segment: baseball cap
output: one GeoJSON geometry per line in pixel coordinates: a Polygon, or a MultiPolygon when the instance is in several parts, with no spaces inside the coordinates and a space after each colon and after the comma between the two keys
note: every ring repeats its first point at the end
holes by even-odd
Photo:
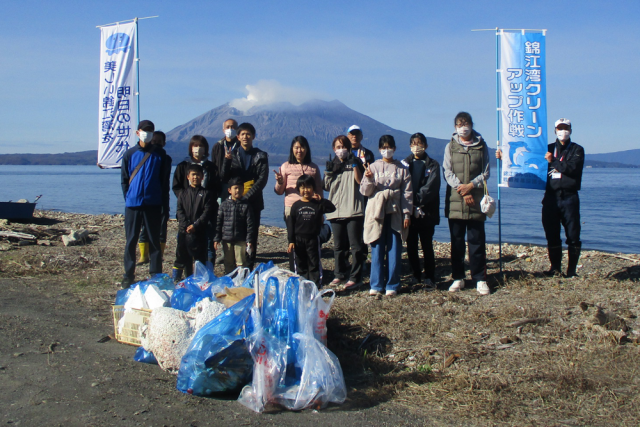
{"type": "Polygon", "coordinates": [[[350,132],[357,131],[362,132],[360,127],[356,125],[352,125],[352,126],[348,128],[347,133],[352,133],[350,132]]]}
{"type": "Polygon", "coordinates": [[[154,123],[148,120],[142,120],[143,121],[140,121],[137,130],[142,130],[147,132],[151,132],[155,131],[155,128],[154,123]]]}
{"type": "Polygon", "coordinates": [[[571,127],[571,122],[569,119],[565,118],[559,118],[555,123],[555,128],[556,128],[561,124],[565,124],[571,127]]]}

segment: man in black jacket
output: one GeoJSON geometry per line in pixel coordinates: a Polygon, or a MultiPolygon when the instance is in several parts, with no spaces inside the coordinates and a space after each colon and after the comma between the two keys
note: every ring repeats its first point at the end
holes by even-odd
{"type": "Polygon", "coordinates": [[[573,277],[577,275],[576,270],[581,250],[580,231],[580,203],[578,193],[580,189],[585,156],[583,148],[571,140],[572,127],[569,119],[561,118],[555,124],[556,141],[549,145],[545,158],[548,162],[548,175],[545,194],[542,203],[542,221],[548,245],[548,250],[551,267],[545,274],[552,275],[561,274],[562,252],[561,225],[564,227],[568,249],[568,267],[566,277],[573,277]]]}
{"type": "MultiPolygon", "coordinates": [[[[223,176],[222,170],[226,151],[233,151],[239,144],[237,137],[237,132],[238,124],[236,120],[232,119],[228,119],[223,122],[223,132],[225,136],[218,141],[212,148],[211,153],[211,159],[217,171],[219,177],[223,176]]],[[[222,179],[220,185],[218,204],[229,197],[228,190],[228,185],[226,180],[222,179]]]]}
{"type": "MultiPolygon", "coordinates": [[[[242,200],[247,202],[249,206],[253,209],[254,219],[257,228],[259,228],[261,212],[264,208],[263,190],[267,183],[269,171],[268,168],[268,154],[260,149],[253,147],[253,141],[256,135],[255,127],[249,123],[242,123],[238,128],[238,136],[239,146],[232,150],[226,149],[223,165],[223,179],[228,181],[233,178],[239,178],[244,182],[244,186],[242,200]]],[[[248,242],[252,244],[252,251],[250,254],[250,267],[253,268],[257,249],[257,233],[255,233],[255,240],[248,242]]]]}
{"type": "Polygon", "coordinates": [[[439,194],[441,181],[439,163],[427,155],[426,150],[428,146],[426,137],[421,133],[415,133],[410,138],[410,147],[412,154],[401,162],[410,170],[414,199],[414,210],[411,221],[407,242],[407,253],[413,274],[412,284],[422,283],[422,270],[418,253],[418,240],[422,244],[425,278],[424,284],[430,289],[434,289],[435,277],[435,256],[433,248],[433,238],[435,227],[440,221],[439,204],[440,198],[439,194]]]}
{"type": "Polygon", "coordinates": [[[190,164],[187,170],[187,176],[190,186],[180,192],[177,205],[178,233],[178,239],[176,255],[173,272],[174,281],[180,280],[183,269],[186,277],[193,275],[193,265],[196,260],[206,264],[207,258],[207,227],[212,215],[214,199],[212,194],[201,186],[204,175],[202,166],[195,164],[190,164]]]}

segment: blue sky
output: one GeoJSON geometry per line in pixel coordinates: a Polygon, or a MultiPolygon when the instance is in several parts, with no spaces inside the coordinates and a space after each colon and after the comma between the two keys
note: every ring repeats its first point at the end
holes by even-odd
{"type": "Polygon", "coordinates": [[[129,1],[125,2],[1,0],[0,27],[0,153],[47,153],[96,149],[98,142],[99,25],[132,18],[159,14],[160,18],[139,21],[141,113],[166,132],[221,104],[247,96],[246,85],[275,87],[277,98],[298,101],[305,98],[338,99],[350,107],[395,128],[447,139],[453,130],[453,116],[462,109],[472,113],[476,127],[494,147],[496,138],[495,32],[471,32],[481,28],[547,28],[547,99],[549,130],[558,117],[569,117],[574,123],[573,139],[583,145],[588,153],[609,152],[639,148],[636,136],[627,137],[625,130],[639,128],[637,101],[640,97],[640,4],[637,0],[605,1],[391,1],[170,1],[129,1]]]}

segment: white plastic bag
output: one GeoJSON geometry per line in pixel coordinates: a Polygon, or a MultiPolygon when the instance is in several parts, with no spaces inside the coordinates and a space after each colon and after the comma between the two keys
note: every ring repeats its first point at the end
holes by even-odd
{"type": "Polygon", "coordinates": [[[495,199],[490,196],[488,192],[487,185],[486,181],[483,181],[484,191],[485,194],[480,203],[482,212],[487,215],[488,219],[492,217],[496,210],[496,203],[495,199]]]}

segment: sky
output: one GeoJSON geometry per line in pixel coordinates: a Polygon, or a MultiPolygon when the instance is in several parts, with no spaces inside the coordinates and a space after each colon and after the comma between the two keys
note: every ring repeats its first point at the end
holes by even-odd
{"type": "Polygon", "coordinates": [[[496,136],[495,31],[476,32],[472,29],[516,28],[547,29],[547,100],[549,136],[556,118],[567,117],[573,121],[573,140],[584,146],[587,154],[611,152],[640,148],[635,136],[628,137],[624,130],[640,128],[637,101],[640,97],[640,1],[634,0],[607,2],[600,0],[476,1],[304,1],[128,1],[124,2],[0,0],[0,153],[58,153],[97,149],[98,139],[100,25],[154,15],[160,17],[139,21],[140,74],[140,106],[142,118],[154,121],[156,128],[167,131],[229,101],[240,107],[273,100],[299,103],[309,99],[339,100],[351,108],[399,130],[447,139],[454,130],[453,119],[458,111],[471,112],[476,129],[495,147],[496,136]]]}

